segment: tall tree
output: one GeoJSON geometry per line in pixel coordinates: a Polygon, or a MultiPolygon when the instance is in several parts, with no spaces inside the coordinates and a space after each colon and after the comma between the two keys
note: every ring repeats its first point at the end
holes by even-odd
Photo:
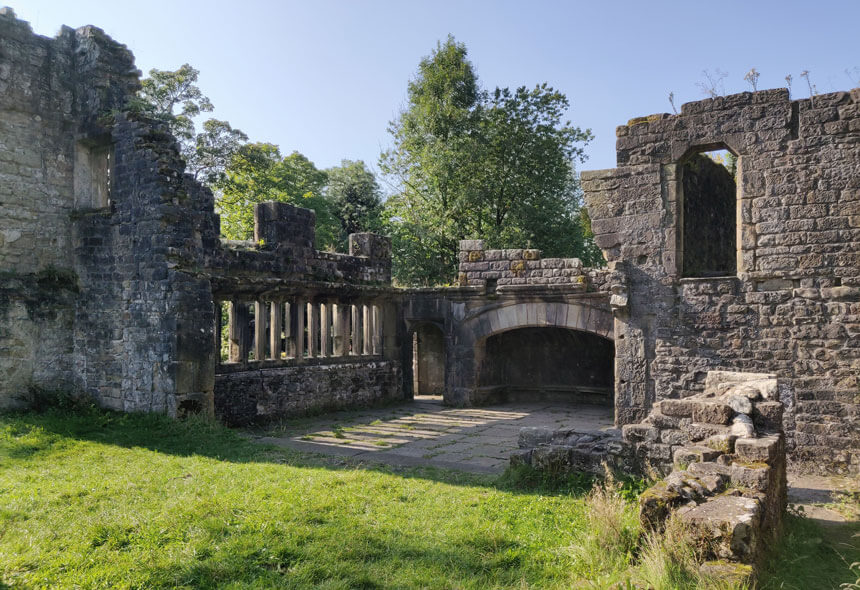
{"type": "Polygon", "coordinates": [[[199,71],[187,64],[174,71],[151,69],[148,78],[144,79],[138,96],[131,106],[168,123],[172,133],[180,142],[182,155],[186,161],[187,171],[197,179],[212,187],[222,178],[226,165],[239,148],[248,138],[241,130],[233,128],[228,122],[210,118],[203,123],[203,132],[196,133],[194,119],[203,113],[212,111],[214,107],[209,98],[205,96],[197,85],[199,71]]]}
{"type": "Polygon", "coordinates": [[[321,195],[327,180],[326,172],[317,169],[310,160],[297,151],[283,158],[277,145],[265,143],[249,143],[239,149],[226,167],[224,177],[217,185],[220,195],[216,202],[216,207],[221,217],[221,233],[231,239],[247,240],[253,238],[253,204],[269,201],[280,201],[311,209],[316,212],[316,246],[321,249],[330,249],[336,247],[340,233],[340,224],[332,213],[328,201],[321,195]]]}
{"type": "Polygon", "coordinates": [[[394,146],[382,154],[380,164],[384,173],[395,182],[395,194],[387,201],[384,218],[393,240],[396,279],[403,284],[442,284],[451,282],[456,274],[458,239],[477,238],[487,239],[491,247],[521,247],[528,244],[545,251],[547,255],[587,255],[580,211],[581,197],[573,163],[584,159],[583,146],[592,138],[590,133],[561,120],[569,105],[565,96],[545,84],[529,89],[496,88],[491,94],[481,89],[464,45],[450,37],[420,63],[417,75],[408,85],[408,104],[389,128],[394,146]]]}
{"type": "Polygon", "coordinates": [[[345,246],[349,234],[366,231],[379,231],[382,206],[379,186],[373,172],[368,169],[363,161],[342,160],[341,165],[327,170],[328,182],[324,193],[341,225],[341,236],[340,243],[341,249],[345,246]]]}

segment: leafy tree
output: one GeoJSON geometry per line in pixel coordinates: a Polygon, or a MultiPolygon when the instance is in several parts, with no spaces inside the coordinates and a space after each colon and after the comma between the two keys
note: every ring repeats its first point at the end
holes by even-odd
{"type": "Polygon", "coordinates": [[[493,247],[520,247],[527,245],[542,249],[548,256],[579,255],[591,262],[581,215],[581,194],[572,162],[584,160],[583,147],[592,135],[561,120],[569,104],[565,96],[545,84],[529,89],[496,88],[491,94],[481,89],[464,45],[450,37],[420,63],[417,75],[408,85],[408,105],[389,127],[394,146],[380,156],[382,171],[395,181],[396,193],[386,202],[385,223],[392,238],[396,279],[403,284],[434,284],[451,282],[456,274],[458,240],[465,238],[483,238],[493,247]]]}
{"type": "Polygon", "coordinates": [[[228,238],[244,240],[253,238],[253,204],[268,201],[280,201],[311,209],[316,212],[316,246],[321,249],[330,249],[336,245],[340,234],[340,224],[332,213],[328,201],[321,195],[327,180],[326,172],[317,169],[311,161],[297,151],[283,158],[277,145],[265,143],[251,143],[243,146],[235,153],[226,168],[223,178],[215,185],[221,194],[216,203],[216,207],[221,216],[221,233],[228,238]]]}
{"type": "Polygon", "coordinates": [[[209,98],[204,95],[197,85],[199,71],[187,64],[174,71],[151,69],[148,78],[142,80],[142,87],[136,100],[132,101],[132,106],[153,117],[167,122],[173,134],[180,142],[182,155],[186,161],[187,171],[197,179],[212,187],[222,178],[225,167],[233,155],[248,138],[241,130],[233,129],[227,121],[208,119],[203,124],[203,131],[197,135],[193,119],[205,112],[211,112],[214,107],[209,98]]]}
{"type": "Polygon", "coordinates": [[[328,183],[324,192],[333,212],[340,222],[341,226],[340,247],[344,248],[349,234],[365,231],[379,231],[382,206],[380,191],[375,175],[368,169],[363,161],[343,160],[340,166],[327,169],[328,183]]]}

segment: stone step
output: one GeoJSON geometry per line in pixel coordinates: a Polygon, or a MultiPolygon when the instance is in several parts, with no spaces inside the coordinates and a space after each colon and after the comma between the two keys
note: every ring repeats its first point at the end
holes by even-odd
{"type": "Polygon", "coordinates": [[[677,511],[682,520],[690,524],[702,538],[708,541],[702,545],[708,547],[712,558],[751,563],[757,555],[761,532],[761,505],[758,500],[741,496],[724,495],[715,497],[695,507],[677,511]]]}
{"type": "Polygon", "coordinates": [[[709,462],[713,461],[723,453],[707,446],[693,445],[679,447],[675,449],[673,455],[673,462],[677,469],[686,469],[687,466],[695,462],[709,462]]]}

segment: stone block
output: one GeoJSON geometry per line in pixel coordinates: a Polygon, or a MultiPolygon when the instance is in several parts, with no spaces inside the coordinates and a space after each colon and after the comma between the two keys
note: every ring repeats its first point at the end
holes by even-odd
{"type": "Polygon", "coordinates": [[[531,457],[532,449],[518,449],[511,452],[509,459],[511,468],[512,467],[522,466],[531,464],[531,457]]]}
{"type": "Polygon", "coordinates": [[[713,557],[744,562],[753,562],[758,555],[761,520],[761,506],[757,500],[740,496],[718,496],[681,514],[682,520],[690,524],[703,538],[713,557]]]}
{"type": "Polygon", "coordinates": [[[622,426],[622,435],[624,440],[628,442],[656,442],[659,437],[659,431],[656,427],[640,424],[630,424],[622,426]]]}
{"type": "Polygon", "coordinates": [[[694,401],[693,403],[693,412],[692,417],[694,422],[708,424],[724,425],[730,422],[735,412],[730,405],[719,402],[694,401]]]}
{"type": "Polygon", "coordinates": [[[695,462],[709,462],[714,460],[723,453],[719,451],[706,446],[692,445],[680,447],[675,449],[673,455],[673,460],[674,464],[677,468],[684,469],[689,465],[695,462]]]}
{"type": "Polygon", "coordinates": [[[659,405],[660,412],[666,416],[681,417],[692,417],[695,402],[688,400],[677,400],[671,399],[661,401],[659,405]]]}
{"type": "Polygon", "coordinates": [[[547,445],[534,448],[531,455],[531,465],[535,468],[550,473],[562,473],[570,470],[571,462],[571,448],[566,446],[547,445]]]}
{"type": "Polygon", "coordinates": [[[756,491],[763,492],[767,492],[771,473],[771,468],[767,465],[763,463],[752,463],[745,465],[735,463],[730,466],[730,474],[731,480],[734,485],[745,487],[756,491]]]}
{"type": "Polygon", "coordinates": [[[528,449],[543,445],[547,445],[551,443],[553,439],[553,430],[542,427],[525,427],[520,429],[518,437],[518,444],[519,448],[528,449]]]}
{"type": "Polygon", "coordinates": [[[783,428],[783,413],[784,407],[782,403],[777,401],[769,401],[767,402],[759,402],[755,403],[752,416],[755,427],[761,431],[770,432],[780,432],[783,428]]]}
{"type": "Polygon", "coordinates": [[[735,443],[735,453],[740,461],[750,463],[766,463],[770,466],[776,457],[781,445],[781,435],[770,435],[760,438],[739,438],[735,443]]]}

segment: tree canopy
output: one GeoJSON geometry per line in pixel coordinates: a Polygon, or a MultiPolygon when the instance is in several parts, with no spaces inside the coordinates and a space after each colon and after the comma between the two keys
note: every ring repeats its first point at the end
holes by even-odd
{"type": "Polygon", "coordinates": [[[316,246],[321,249],[331,249],[337,244],[340,236],[340,224],[332,213],[329,203],[323,196],[323,188],[327,182],[327,173],[316,168],[310,160],[297,151],[283,158],[277,145],[266,143],[249,143],[239,149],[226,167],[224,178],[216,185],[220,194],[215,206],[221,215],[221,230],[223,235],[231,239],[251,239],[253,235],[253,204],[269,201],[280,201],[311,209],[316,212],[316,246]]]}
{"type": "Polygon", "coordinates": [[[593,263],[596,251],[588,246],[581,213],[581,194],[573,163],[584,160],[583,146],[591,139],[591,133],[562,120],[569,105],[566,96],[545,84],[529,88],[482,90],[464,45],[450,37],[420,62],[417,75],[408,85],[408,104],[389,128],[394,145],[381,155],[380,164],[384,173],[395,182],[395,194],[387,200],[384,218],[393,242],[396,279],[403,284],[438,284],[451,282],[455,276],[459,239],[484,238],[490,247],[522,247],[527,245],[543,250],[546,256],[578,255],[593,263]]]}
{"type": "Polygon", "coordinates": [[[327,170],[327,185],[324,190],[324,194],[331,207],[334,214],[339,220],[341,225],[340,238],[340,247],[346,249],[348,234],[369,231],[379,231],[381,227],[382,202],[380,188],[373,172],[369,170],[363,161],[342,160],[341,165],[327,170]]]}
{"type": "Polygon", "coordinates": [[[239,148],[248,138],[241,130],[233,128],[228,122],[210,118],[203,123],[203,132],[196,133],[194,118],[205,112],[211,112],[214,108],[210,99],[204,95],[197,85],[199,71],[187,64],[174,71],[151,69],[148,78],[142,80],[140,93],[132,106],[153,117],[167,122],[173,134],[180,142],[181,152],[186,162],[186,170],[197,179],[212,187],[222,178],[226,165],[239,148]]]}

